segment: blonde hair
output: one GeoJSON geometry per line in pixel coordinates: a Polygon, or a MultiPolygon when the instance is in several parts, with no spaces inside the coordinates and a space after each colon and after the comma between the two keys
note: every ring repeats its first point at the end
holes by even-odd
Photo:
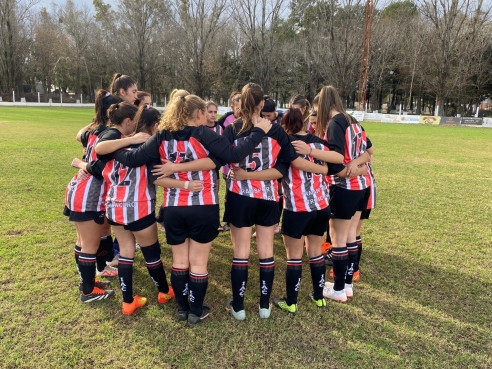
{"type": "Polygon", "coordinates": [[[171,100],[167,107],[159,125],[159,130],[166,130],[172,132],[180,131],[188,125],[188,121],[193,119],[198,109],[199,110],[205,111],[205,102],[198,96],[189,94],[184,90],[174,90],[171,95],[171,100]]]}
{"type": "Polygon", "coordinates": [[[253,115],[255,114],[259,115],[260,112],[259,105],[264,99],[264,94],[262,88],[258,84],[252,83],[248,83],[242,88],[241,95],[241,104],[239,116],[239,119],[242,119],[242,126],[238,134],[238,135],[246,131],[250,130],[253,126],[253,115]]]}
{"type": "Polygon", "coordinates": [[[350,125],[353,121],[351,117],[345,110],[343,107],[340,96],[336,88],[330,85],[331,86],[324,86],[321,90],[319,94],[319,99],[317,115],[316,131],[315,132],[317,136],[323,138],[325,134],[330,117],[331,110],[335,110],[343,114],[347,120],[350,125]]]}
{"type": "Polygon", "coordinates": [[[169,101],[170,102],[175,98],[173,97],[179,96],[183,96],[191,94],[187,90],[181,89],[173,89],[171,93],[170,92],[169,101]]]}

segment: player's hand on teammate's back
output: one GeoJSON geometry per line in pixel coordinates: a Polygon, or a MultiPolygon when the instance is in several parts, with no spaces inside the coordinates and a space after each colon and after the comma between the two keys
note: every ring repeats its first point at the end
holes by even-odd
{"type": "Polygon", "coordinates": [[[311,147],[307,144],[304,142],[300,140],[295,140],[297,141],[293,141],[292,144],[296,152],[301,155],[309,155],[309,154],[311,151],[311,147]]]}
{"type": "Polygon", "coordinates": [[[272,126],[272,124],[270,120],[263,118],[262,118],[258,116],[254,116],[253,119],[253,125],[258,128],[262,129],[265,133],[265,134],[268,133],[272,126]]]}
{"type": "Polygon", "coordinates": [[[134,141],[133,144],[140,144],[145,142],[152,136],[147,133],[142,132],[135,134],[133,137],[134,141]]]}
{"type": "Polygon", "coordinates": [[[159,176],[158,179],[162,179],[167,177],[175,173],[176,172],[174,163],[171,163],[173,162],[167,160],[161,159],[162,165],[155,165],[153,169],[152,170],[152,174],[156,176],[159,176]]]}

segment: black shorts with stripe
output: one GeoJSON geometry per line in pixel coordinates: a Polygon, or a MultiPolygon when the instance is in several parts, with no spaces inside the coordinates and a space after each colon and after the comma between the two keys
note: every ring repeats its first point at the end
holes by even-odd
{"type": "Polygon", "coordinates": [[[314,235],[322,237],[328,228],[328,222],[331,215],[331,211],[329,207],[325,208],[325,209],[308,212],[295,212],[284,209],[282,220],[282,235],[294,238],[299,239],[303,236],[314,235]]]}
{"type": "Polygon", "coordinates": [[[220,225],[219,218],[219,204],[215,205],[204,205],[182,206],[171,206],[163,208],[163,217],[167,243],[170,245],[179,245],[185,242],[186,239],[189,238],[198,243],[207,243],[213,241],[219,233],[218,229],[220,225]]]}
{"type": "Polygon", "coordinates": [[[231,224],[238,228],[247,227],[251,227],[254,225],[258,225],[268,227],[279,223],[280,217],[278,202],[261,199],[253,198],[228,191],[227,193],[225,205],[225,211],[223,221],[231,224]]]}

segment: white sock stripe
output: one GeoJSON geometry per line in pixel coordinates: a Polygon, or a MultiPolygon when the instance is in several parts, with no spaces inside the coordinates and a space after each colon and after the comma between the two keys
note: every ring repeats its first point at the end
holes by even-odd
{"type": "Polygon", "coordinates": [[[96,261],[96,257],[88,257],[79,255],[79,262],[80,260],[85,261],[96,261]]]}
{"type": "Polygon", "coordinates": [[[148,265],[152,265],[157,264],[161,262],[161,259],[159,259],[155,261],[149,261],[151,262],[146,261],[147,266],[148,265]]]}
{"type": "Polygon", "coordinates": [[[126,258],[120,256],[119,259],[120,261],[124,261],[133,263],[134,261],[134,259],[126,258]]]}
{"type": "Polygon", "coordinates": [[[274,261],[262,262],[260,260],[260,265],[272,265],[276,263],[274,261]]]}
{"type": "Polygon", "coordinates": [[[341,250],[336,250],[332,249],[332,254],[334,255],[338,254],[342,254],[347,253],[348,250],[347,249],[341,250]]]}
{"type": "Polygon", "coordinates": [[[310,261],[319,261],[323,259],[324,258],[323,255],[319,255],[321,256],[315,257],[310,259],[310,261]]]}
{"type": "Polygon", "coordinates": [[[197,277],[203,277],[208,276],[208,273],[202,274],[198,274],[190,272],[190,276],[197,277]]]}

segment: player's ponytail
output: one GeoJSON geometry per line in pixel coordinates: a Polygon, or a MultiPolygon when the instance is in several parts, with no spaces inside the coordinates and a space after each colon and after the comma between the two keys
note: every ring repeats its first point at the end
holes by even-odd
{"type": "Polygon", "coordinates": [[[189,94],[186,90],[176,90],[171,93],[171,100],[167,107],[162,117],[159,127],[160,130],[167,130],[173,132],[179,131],[185,128],[190,120],[194,119],[195,115],[198,110],[202,110],[205,114],[205,102],[198,96],[189,94]]]}
{"type": "Polygon", "coordinates": [[[303,120],[303,116],[300,110],[296,108],[291,108],[285,112],[282,118],[281,123],[282,126],[286,132],[286,133],[290,135],[295,134],[303,130],[305,131],[305,124],[303,120]]]}
{"type": "Polygon", "coordinates": [[[107,91],[103,89],[99,89],[97,93],[95,101],[95,116],[93,120],[93,123],[89,129],[95,129],[99,125],[106,125],[108,121],[108,111],[109,107],[113,104],[119,103],[121,100],[119,97],[112,95],[107,91]]]}
{"type": "Polygon", "coordinates": [[[123,102],[114,104],[109,107],[108,114],[110,122],[111,122],[111,126],[117,126],[121,125],[126,118],[133,120],[134,119],[138,109],[135,105],[123,102]]]}
{"type": "Polygon", "coordinates": [[[241,95],[241,106],[239,116],[240,119],[242,119],[242,126],[238,134],[250,130],[253,126],[253,116],[256,115],[259,117],[261,108],[261,104],[264,99],[264,94],[262,88],[258,84],[252,83],[248,83],[242,88],[241,95]]]}

